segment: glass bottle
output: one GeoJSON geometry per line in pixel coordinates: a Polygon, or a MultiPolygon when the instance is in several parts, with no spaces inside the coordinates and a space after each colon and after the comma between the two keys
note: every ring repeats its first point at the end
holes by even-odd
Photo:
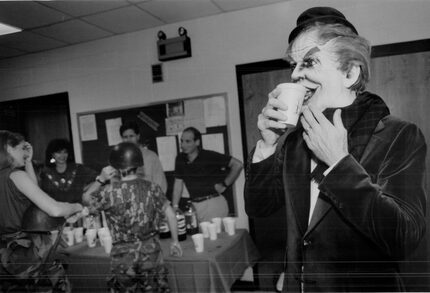
{"type": "Polygon", "coordinates": [[[187,203],[185,211],[185,216],[186,228],[187,234],[192,235],[198,233],[199,231],[197,216],[196,210],[191,200],[188,200],[187,203]]]}
{"type": "Polygon", "coordinates": [[[178,208],[177,207],[176,212],[177,225],[178,235],[178,240],[180,241],[184,241],[186,238],[186,230],[185,217],[183,212],[178,208]]]}
{"type": "Polygon", "coordinates": [[[159,235],[160,239],[164,239],[172,237],[171,236],[171,235],[169,227],[167,220],[167,219],[164,215],[162,216],[161,216],[159,224],[159,235]]]}

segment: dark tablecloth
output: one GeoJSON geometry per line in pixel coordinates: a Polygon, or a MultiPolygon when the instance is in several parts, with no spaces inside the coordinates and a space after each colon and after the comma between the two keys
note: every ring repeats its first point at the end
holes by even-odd
{"type": "MultiPolygon", "coordinates": [[[[196,253],[190,236],[181,243],[183,250],[183,257],[169,256],[170,239],[161,240],[165,262],[169,271],[169,282],[172,292],[197,292],[201,293],[212,292],[230,292],[230,287],[237,279],[241,277],[247,267],[252,266],[259,259],[259,254],[247,231],[239,228],[234,236],[230,236],[223,232],[219,234],[217,240],[205,239],[204,252],[196,253]]],[[[67,256],[68,267],[67,272],[73,287],[73,292],[107,292],[106,280],[110,274],[110,257],[99,244],[94,248],[89,248],[84,242],[66,249],[62,252],[67,256]]]]}

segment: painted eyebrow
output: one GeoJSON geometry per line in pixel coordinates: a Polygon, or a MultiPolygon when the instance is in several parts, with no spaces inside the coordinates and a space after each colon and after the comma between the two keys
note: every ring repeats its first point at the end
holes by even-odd
{"type": "MultiPolygon", "coordinates": [[[[307,59],[314,54],[320,51],[321,51],[318,46],[316,46],[312,48],[304,55],[303,60],[305,60],[307,59]]],[[[296,64],[297,62],[293,59],[291,55],[287,54],[283,59],[289,63],[292,64],[296,64]]]]}
{"type": "Polygon", "coordinates": [[[303,57],[303,61],[304,60],[308,58],[312,55],[320,51],[320,49],[316,46],[312,48],[305,54],[305,56],[303,57]]]}

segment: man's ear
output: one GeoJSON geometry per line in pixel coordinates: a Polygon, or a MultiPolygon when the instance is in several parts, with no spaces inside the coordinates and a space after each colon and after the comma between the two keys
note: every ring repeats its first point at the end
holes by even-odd
{"type": "Polygon", "coordinates": [[[361,70],[360,66],[356,64],[352,64],[350,68],[346,73],[344,77],[344,84],[346,88],[349,88],[357,82],[361,72],[361,70]]]}

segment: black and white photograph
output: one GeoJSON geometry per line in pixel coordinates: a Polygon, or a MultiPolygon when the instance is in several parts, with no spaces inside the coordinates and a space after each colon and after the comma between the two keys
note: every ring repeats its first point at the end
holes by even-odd
{"type": "Polygon", "coordinates": [[[87,1],[63,0],[59,1],[0,1],[0,292],[126,292],[217,293],[284,292],[430,292],[430,157],[427,150],[430,139],[430,0],[107,0],[87,1]]]}

